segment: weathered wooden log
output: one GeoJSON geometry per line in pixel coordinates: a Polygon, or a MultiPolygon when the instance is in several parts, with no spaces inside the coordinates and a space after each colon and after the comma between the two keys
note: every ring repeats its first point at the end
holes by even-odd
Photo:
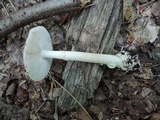
{"type": "MultiPolygon", "coordinates": [[[[93,4],[96,4],[89,9],[83,10],[83,12],[78,15],[74,14],[68,26],[66,37],[67,42],[73,45],[76,51],[83,51],[95,53],[104,53],[104,49],[108,54],[112,51],[115,44],[117,37],[118,32],[119,34],[122,18],[122,14],[121,1],[119,0],[95,0],[93,4]]],[[[64,73],[63,74],[63,78],[65,82],[64,86],[83,106],[87,99],[91,98],[101,79],[105,66],[102,66],[98,64],[85,63],[81,62],[67,62],[64,73]]],[[[79,107],[75,100],[70,97],[64,90],[58,100],[58,106],[65,111],[68,110],[79,107]]]]}

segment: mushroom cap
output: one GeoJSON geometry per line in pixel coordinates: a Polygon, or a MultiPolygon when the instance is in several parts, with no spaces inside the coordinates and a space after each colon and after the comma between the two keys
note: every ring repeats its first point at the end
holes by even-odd
{"type": "Polygon", "coordinates": [[[23,53],[23,59],[25,68],[28,74],[32,80],[37,81],[44,79],[45,77],[48,73],[50,69],[52,62],[52,58],[43,58],[41,55],[41,51],[44,50],[53,50],[50,36],[47,30],[42,26],[37,26],[39,27],[35,27],[30,30],[29,33],[28,37],[26,41],[23,53]]]}

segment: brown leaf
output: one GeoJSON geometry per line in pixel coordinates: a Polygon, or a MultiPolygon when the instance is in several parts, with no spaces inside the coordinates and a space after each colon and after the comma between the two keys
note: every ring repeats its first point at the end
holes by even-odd
{"type": "Polygon", "coordinates": [[[29,95],[27,90],[23,89],[22,87],[18,87],[16,95],[19,102],[21,103],[25,102],[28,98],[29,95]]]}
{"type": "Polygon", "coordinates": [[[93,120],[91,119],[90,118],[82,108],[79,108],[79,110],[78,108],[76,112],[71,112],[71,113],[73,116],[74,117],[78,119],[79,120],[93,120]]]}
{"type": "Polygon", "coordinates": [[[158,0],[153,4],[152,9],[152,14],[155,16],[160,16],[160,6],[159,8],[160,4],[160,0],[158,0]]]}
{"type": "Polygon", "coordinates": [[[128,85],[134,88],[136,88],[139,84],[135,78],[134,79],[133,75],[129,75],[127,80],[126,83],[128,85]]]}
{"type": "Polygon", "coordinates": [[[143,87],[142,90],[141,94],[142,98],[142,99],[150,94],[153,90],[149,89],[151,88],[143,87]]]}
{"type": "Polygon", "coordinates": [[[6,96],[11,95],[13,95],[15,91],[16,87],[16,83],[12,83],[8,88],[6,91],[6,95],[5,93],[6,96]]]}
{"type": "Polygon", "coordinates": [[[100,112],[98,115],[98,119],[101,120],[103,119],[103,112],[100,112]]]}
{"type": "Polygon", "coordinates": [[[96,114],[98,115],[101,111],[99,107],[92,105],[89,107],[90,111],[91,111],[96,114]]]}
{"type": "Polygon", "coordinates": [[[9,75],[7,76],[2,80],[0,82],[0,96],[1,98],[4,93],[7,87],[7,83],[11,80],[9,78],[11,77],[9,75]]]}
{"type": "Polygon", "coordinates": [[[148,67],[143,67],[143,73],[138,75],[138,77],[140,77],[142,79],[148,79],[146,80],[151,79],[153,78],[153,74],[151,69],[149,65],[149,67],[147,66],[148,67]]]}
{"type": "Polygon", "coordinates": [[[152,118],[151,116],[151,120],[160,120],[160,113],[153,113],[152,118]]]}

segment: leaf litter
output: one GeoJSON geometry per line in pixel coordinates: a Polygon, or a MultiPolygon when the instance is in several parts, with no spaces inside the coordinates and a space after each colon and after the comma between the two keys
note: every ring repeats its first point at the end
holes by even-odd
{"type": "MultiPolygon", "coordinates": [[[[159,30],[160,22],[158,22],[160,17],[160,0],[155,1],[153,0],[139,0],[138,2],[134,0],[123,0],[123,16],[124,20],[122,26],[115,48],[121,49],[122,48],[138,53],[141,59],[142,65],[142,69],[139,71],[125,73],[117,69],[113,70],[105,69],[103,75],[102,79],[92,98],[86,102],[86,109],[92,117],[92,118],[97,120],[116,119],[114,120],[123,119],[128,119],[132,120],[147,119],[156,120],[160,119],[160,99],[159,95],[160,91],[160,47],[159,30]]],[[[50,88],[51,82],[49,78],[47,78],[38,83],[32,81],[28,78],[24,69],[22,55],[23,47],[27,34],[22,28],[22,35],[20,30],[9,35],[6,41],[0,41],[0,109],[2,109],[0,116],[5,116],[6,119],[11,119],[18,115],[18,119],[41,119],[39,120],[48,119],[54,119],[56,99],[60,94],[61,88],[54,86],[52,93],[52,96],[49,100],[48,96],[50,92],[50,88]],[[7,108],[13,108],[12,112],[7,108]],[[7,116],[4,111],[8,111],[7,116]]],[[[57,40],[53,45],[56,50],[66,50],[71,49],[71,46],[66,43],[64,39],[65,32],[50,19],[44,20],[33,23],[34,25],[41,24],[45,24],[50,29],[51,37],[57,40]]],[[[58,110],[58,117],[64,120],[77,119],[90,119],[85,114],[84,110],[80,108],[79,109],[71,111],[67,113],[62,113],[58,110]]],[[[59,60],[54,60],[50,73],[59,81],[63,84],[62,75],[66,62],[59,60]]],[[[19,9],[42,1],[36,0],[31,0],[27,2],[22,0],[13,1],[13,2],[17,10],[19,9]]],[[[6,9],[13,13],[13,9],[8,2],[3,3],[7,7],[0,9],[0,17],[7,16],[6,9]]],[[[28,31],[32,25],[27,27],[28,31]]]]}

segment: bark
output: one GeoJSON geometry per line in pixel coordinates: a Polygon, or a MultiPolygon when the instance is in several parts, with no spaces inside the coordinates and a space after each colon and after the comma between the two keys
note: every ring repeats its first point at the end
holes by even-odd
{"type": "Polygon", "coordinates": [[[16,30],[26,25],[39,20],[47,18],[52,16],[61,14],[76,10],[81,8],[81,4],[82,3],[78,2],[73,3],[72,0],[50,0],[48,1],[34,5],[30,7],[20,10],[15,13],[0,20],[0,39],[7,36],[7,35],[16,30]]]}
{"type": "MultiPolygon", "coordinates": [[[[95,53],[104,53],[104,49],[108,54],[112,51],[116,41],[117,35],[119,32],[122,19],[121,12],[122,14],[121,1],[119,0],[95,0],[93,4],[97,4],[86,10],[85,10],[79,15],[72,15],[74,16],[70,22],[68,26],[66,37],[67,42],[73,45],[76,50],[79,51],[83,51],[95,53]]],[[[63,74],[63,78],[65,82],[64,86],[80,103],[84,105],[84,104],[87,100],[87,99],[91,98],[101,79],[105,66],[102,66],[98,64],[85,63],[79,62],[67,62],[64,73],[63,74]]],[[[64,90],[63,92],[59,98],[58,102],[58,106],[64,111],[79,107],[75,100],[70,97],[64,90]]]]}

